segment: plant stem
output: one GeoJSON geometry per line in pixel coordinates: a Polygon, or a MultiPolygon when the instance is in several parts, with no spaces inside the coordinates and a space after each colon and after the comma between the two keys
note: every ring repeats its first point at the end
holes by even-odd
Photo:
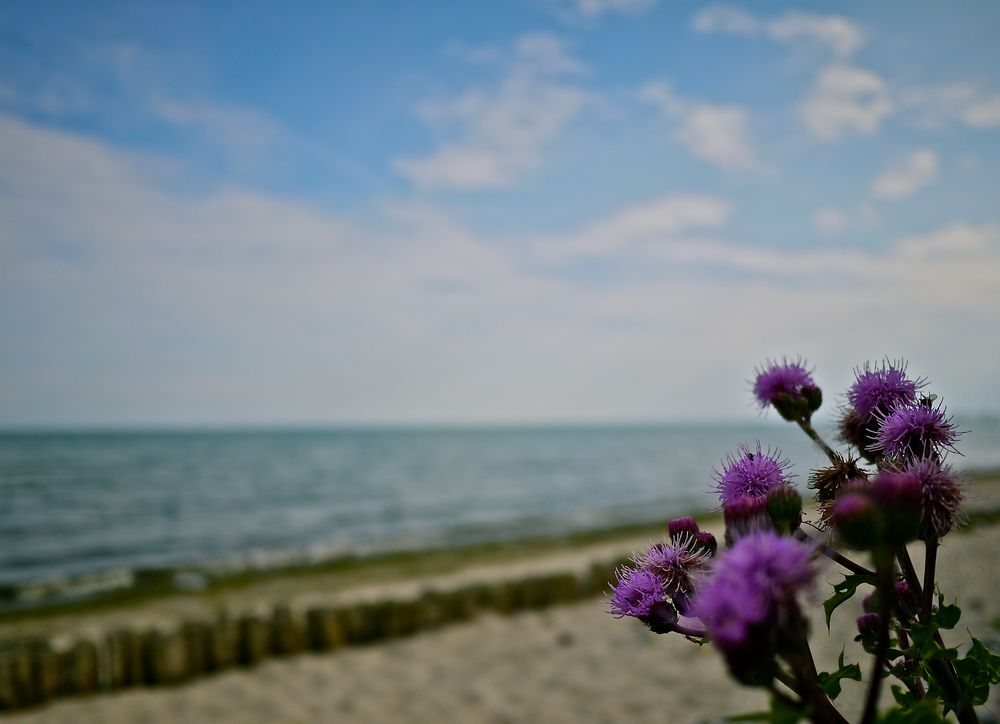
{"type": "Polygon", "coordinates": [[[783,684],[794,693],[798,695],[799,693],[795,680],[785,672],[780,670],[775,674],[775,678],[783,684]]]}
{"type": "Polygon", "coordinates": [[[875,719],[878,701],[889,642],[889,627],[895,593],[893,583],[893,559],[889,551],[875,551],[873,555],[876,565],[877,584],[879,603],[879,628],[874,661],[861,724],[871,724],[875,719]]]}
{"type": "MultiPolygon", "coordinates": [[[[908,678],[902,680],[916,700],[922,700],[926,695],[922,682],[919,677],[915,675],[916,667],[914,671],[909,674],[908,678]]],[[[906,631],[900,626],[896,626],[896,632],[899,642],[900,648],[904,650],[910,648],[910,641],[906,631]]],[[[912,665],[917,666],[917,661],[909,657],[908,660],[912,665]]],[[[888,661],[886,664],[887,670],[890,669],[888,661]]],[[[901,606],[898,610],[901,610],[901,606]]]]}
{"type": "Polygon", "coordinates": [[[832,560],[854,573],[865,575],[874,575],[874,571],[864,567],[843,555],[826,545],[814,539],[799,527],[794,532],[794,536],[801,541],[810,543],[816,546],[818,550],[832,560]]]}
{"type": "MultiPolygon", "coordinates": [[[[951,662],[935,660],[928,663],[928,667],[944,693],[946,704],[955,711],[956,716],[961,724],[979,724],[979,719],[973,707],[965,701],[961,686],[951,662]]],[[[900,547],[895,554],[900,564],[907,582],[919,602],[927,600],[905,545],[900,547]]],[[[919,620],[926,625],[930,620],[930,613],[924,614],[920,612],[919,620]]],[[[945,648],[943,640],[939,632],[935,632],[934,639],[941,647],[945,648]]],[[[912,616],[917,619],[916,612],[912,616]]]]}
{"type": "Polygon", "coordinates": [[[925,567],[924,572],[923,595],[921,603],[921,614],[925,622],[930,620],[933,604],[933,598],[935,587],[936,562],[938,546],[938,541],[937,537],[933,535],[929,535],[925,543],[925,567]]]}
{"type": "Polygon", "coordinates": [[[820,447],[833,465],[837,465],[841,458],[833,450],[820,436],[812,426],[808,419],[801,418],[796,421],[799,426],[816,445],[820,447]]]}

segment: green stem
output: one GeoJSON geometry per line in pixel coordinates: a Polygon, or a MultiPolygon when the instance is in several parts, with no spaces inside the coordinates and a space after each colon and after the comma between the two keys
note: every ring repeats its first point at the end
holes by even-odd
{"type": "Polygon", "coordinates": [[[857,563],[824,544],[814,539],[805,532],[801,528],[797,528],[793,533],[798,540],[812,544],[827,557],[854,573],[864,575],[874,575],[874,572],[857,563]]]}
{"type": "Polygon", "coordinates": [[[814,443],[823,450],[824,453],[833,465],[837,465],[841,458],[837,454],[821,437],[812,426],[809,419],[801,418],[796,421],[799,426],[814,443]]]}
{"type": "Polygon", "coordinates": [[[938,538],[931,533],[925,542],[925,567],[924,572],[923,595],[921,603],[921,612],[924,622],[929,621],[932,612],[933,604],[933,598],[935,587],[936,564],[938,545],[938,538]]]}
{"type": "Polygon", "coordinates": [[[860,724],[872,724],[877,713],[877,704],[881,687],[889,644],[889,630],[894,596],[892,556],[886,551],[875,551],[873,555],[876,565],[877,585],[879,596],[879,628],[874,661],[863,713],[860,724]]]}

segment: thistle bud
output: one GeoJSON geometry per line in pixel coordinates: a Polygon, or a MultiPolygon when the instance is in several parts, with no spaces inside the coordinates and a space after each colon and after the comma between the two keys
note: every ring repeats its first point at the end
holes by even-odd
{"type": "Polygon", "coordinates": [[[871,593],[864,597],[862,604],[863,611],[866,613],[872,613],[877,612],[878,608],[878,602],[877,604],[875,593],[871,593]]]}
{"type": "Polygon", "coordinates": [[[807,420],[822,402],[821,391],[812,378],[811,374],[803,361],[785,358],[781,361],[768,361],[763,367],[758,369],[753,386],[753,392],[760,406],[765,409],[771,405],[784,419],[791,421],[807,420]]]}
{"type": "Polygon", "coordinates": [[[714,556],[716,553],[718,548],[718,544],[714,535],[708,532],[702,531],[697,534],[695,538],[695,546],[700,549],[705,551],[710,556],[714,556]]]}
{"type": "Polygon", "coordinates": [[[884,472],[877,476],[871,489],[871,495],[881,511],[885,524],[886,542],[892,545],[899,545],[915,539],[920,532],[921,526],[923,493],[920,484],[913,476],[902,473],[884,472]]]}
{"type": "Polygon", "coordinates": [[[744,496],[734,500],[723,507],[723,515],[725,523],[725,539],[727,546],[731,546],[739,539],[755,531],[766,530],[773,530],[773,525],[766,508],[767,498],[763,496],[744,496]]]}
{"type": "Polygon", "coordinates": [[[812,385],[807,385],[802,388],[801,392],[810,415],[817,410],[822,404],[822,391],[818,386],[812,385]]]}
{"type": "Polygon", "coordinates": [[[776,530],[783,534],[789,533],[800,526],[802,519],[802,503],[800,494],[792,487],[786,485],[773,488],[768,493],[766,504],[767,511],[776,530]]]}
{"type": "Polygon", "coordinates": [[[673,519],[668,522],[668,528],[669,536],[672,542],[677,542],[679,538],[685,536],[691,538],[696,537],[699,531],[699,526],[693,517],[686,516],[673,519]]]}
{"type": "Polygon", "coordinates": [[[900,606],[912,611],[917,611],[919,608],[919,602],[917,597],[907,582],[902,580],[895,583],[896,593],[900,606]]]}
{"type": "Polygon", "coordinates": [[[884,536],[884,525],[883,517],[876,503],[868,494],[861,492],[850,492],[840,497],[834,506],[831,518],[836,531],[845,544],[855,549],[864,550],[870,549],[881,543],[884,536]]]}
{"type": "Polygon", "coordinates": [[[877,646],[881,619],[879,613],[865,613],[856,619],[856,623],[859,634],[856,638],[862,645],[865,650],[870,653],[874,652],[877,646]]]}

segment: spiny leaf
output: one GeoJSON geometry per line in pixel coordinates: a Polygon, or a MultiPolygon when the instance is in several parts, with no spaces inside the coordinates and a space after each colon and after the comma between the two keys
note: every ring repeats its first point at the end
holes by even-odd
{"type": "Polygon", "coordinates": [[[853,573],[845,576],[844,580],[834,585],[834,594],[823,603],[827,626],[829,631],[832,613],[843,603],[853,597],[858,587],[863,584],[875,585],[875,579],[873,575],[853,573]]]}

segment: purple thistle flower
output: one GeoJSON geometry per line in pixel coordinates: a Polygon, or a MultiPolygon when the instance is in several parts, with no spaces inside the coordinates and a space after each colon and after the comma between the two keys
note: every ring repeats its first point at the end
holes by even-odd
{"type": "Polygon", "coordinates": [[[761,407],[765,409],[772,405],[778,405],[788,398],[799,399],[818,389],[809,371],[802,360],[791,361],[783,357],[781,362],[768,360],[763,367],[756,370],[756,376],[753,386],[753,393],[761,407]]]}
{"type": "Polygon", "coordinates": [[[713,471],[717,481],[716,491],[720,494],[720,503],[724,506],[746,496],[759,497],[766,497],[769,491],[776,487],[789,484],[784,470],[791,464],[787,459],[781,459],[779,450],[763,452],[760,442],[757,442],[755,451],[751,452],[744,444],[740,447],[737,455],[729,455],[723,462],[723,471],[713,471]]]}
{"type": "Polygon", "coordinates": [[[922,493],[922,527],[925,536],[932,535],[939,538],[949,532],[956,523],[962,522],[964,515],[962,509],[964,491],[951,469],[930,458],[912,460],[903,470],[903,474],[912,477],[919,483],[922,493]]]}
{"type": "Polygon", "coordinates": [[[636,562],[639,567],[654,574],[661,582],[662,590],[681,614],[685,613],[697,589],[701,577],[711,556],[706,551],[695,545],[695,539],[688,534],[677,538],[673,544],[657,543],[651,546],[645,554],[636,558],[636,562]]]}
{"type": "Polygon", "coordinates": [[[886,359],[879,365],[874,366],[866,362],[863,368],[855,370],[856,381],[848,390],[846,396],[850,406],[864,420],[876,412],[885,413],[899,405],[916,402],[916,392],[926,384],[925,379],[911,380],[906,376],[906,364],[903,360],[893,361],[886,359]]]}
{"type": "Polygon", "coordinates": [[[616,571],[616,580],[609,598],[610,613],[620,618],[627,616],[642,618],[649,617],[656,610],[668,605],[663,589],[663,584],[657,575],[646,569],[622,567],[616,571]]]}
{"type": "Polygon", "coordinates": [[[772,658],[780,624],[798,616],[797,595],[811,588],[816,575],[812,547],[793,538],[781,536],[772,532],[757,532],[740,539],[728,551],[717,558],[712,575],[703,585],[692,610],[704,623],[713,642],[725,656],[732,672],[743,681],[746,674],[772,658]]]}
{"type": "Polygon", "coordinates": [[[870,447],[874,450],[880,450],[884,455],[892,457],[909,455],[918,458],[930,457],[940,448],[954,451],[954,444],[960,434],[940,403],[936,406],[922,402],[897,407],[882,418],[875,436],[875,442],[870,447]]]}

